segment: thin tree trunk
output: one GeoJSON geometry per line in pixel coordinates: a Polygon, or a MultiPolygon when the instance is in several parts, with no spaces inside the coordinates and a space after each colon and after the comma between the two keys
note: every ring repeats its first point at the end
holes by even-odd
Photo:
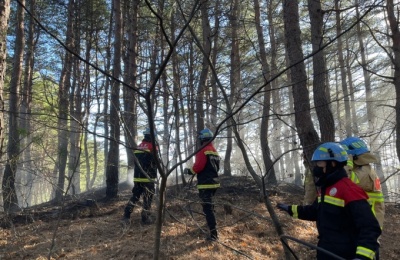
{"type": "MultiPolygon", "coordinates": [[[[118,193],[119,173],[119,157],[120,127],[119,112],[120,108],[119,95],[120,87],[118,81],[112,80],[111,96],[110,117],[110,125],[111,129],[110,134],[110,148],[107,159],[106,178],[106,197],[109,199],[117,197],[118,193]]],[[[113,9],[115,21],[115,33],[113,67],[113,78],[119,78],[121,74],[121,68],[122,34],[122,25],[121,4],[120,0],[114,0],[114,9],[113,9]]]]}
{"type": "MultiPolygon", "coordinates": [[[[361,23],[360,21],[356,26],[357,32],[357,36],[359,44],[359,48],[361,59],[361,65],[363,69],[364,85],[365,86],[366,104],[367,116],[369,128],[368,130],[373,134],[375,133],[375,128],[376,118],[374,110],[372,95],[371,80],[370,73],[368,72],[367,65],[366,51],[364,41],[364,37],[362,36],[361,23]]],[[[359,6],[359,0],[355,0],[356,16],[357,20],[360,19],[359,6]]]]}
{"type": "MultiPolygon", "coordinates": [[[[351,116],[354,120],[352,120],[351,124],[352,134],[356,135],[357,136],[359,131],[358,130],[358,123],[356,111],[356,105],[354,93],[355,93],[355,89],[353,84],[353,80],[351,70],[351,65],[352,63],[351,58],[351,54],[347,51],[346,60],[345,58],[346,68],[346,72],[348,77],[349,97],[349,101],[351,116]]],[[[347,38],[345,34],[346,39],[345,40],[346,46],[346,50],[350,50],[349,41],[348,36],[347,38]]]]}
{"type": "MultiPolygon", "coordinates": [[[[340,69],[340,73],[341,83],[344,98],[345,112],[345,128],[347,136],[348,136],[352,135],[352,131],[351,124],[352,121],[350,109],[350,101],[349,103],[350,98],[349,93],[345,68],[344,56],[343,51],[343,46],[342,39],[340,36],[337,40],[337,46],[338,60],[340,69]]],[[[341,11],[339,10],[340,6],[339,5],[339,0],[335,0],[336,20],[336,35],[338,36],[342,33],[341,24],[341,11]]]]}
{"type": "MultiPolygon", "coordinates": [[[[277,62],[277,55],[278,47],[277,49],[276,29],[274,21],[274,14],[277,10],[277,6],[274,1],[268,0],[267,3],[267,17],[269,25],[268,28],[268,33],[270,41],[270,49],[271,77],[278,73],[277,62]]],[[[286,125],[282,124],[281,120],[277,120],[274,123],[274,128],[272,136],[274,141],[272,147],[271,151],[275,151],[275,154],[278,155],[282,154],[283,147],[281,142],[283,138],[282,136],[282,132],[285,132],[286,125]]],[[[279,79],[275,79],[274,81],[270,82],[272,93],[272,106],[274,113],[281,114],[282,109],[281,104],[281,96],[283,97],[288,96],[280,91],[285,91],[276,88],[279,84],[279,79]]],[[[276,183],[277,179],[276,172],[279,172],[285,168],[283,157],[274,168],[274,174],[270,174],[267,179],[267,183],[276,183]]],[[[273,157],[271,153],[271,160],[273,157]]]]}
{"type": "MultiPolygon", "coordinates": [[[[110,134],[110,115],[109,111],[110,103],[109,97],[110,99],[110,87],[112,83],[111,79],[107,78],[105,82],[104,93],[104,107],[103,111],[104,119],[104,134],[105,138],[104,143],[104,168],[105,170],[103,176],[103,184],[107,185],[107,173],[108,157],[110,146],[110,140],[109,142],[110,134]]],[[[112,45],[114,28],[113,23],[114,25],[114,12],[110,12],[109,22],[110,24],[108,34],[106,50],[106,55],[105,64],[106,64],[105,71],[111,71],[112,55],[112,45]]],[[[114,10],[114,1],[111,1],[111,9],[114,10]]]]}
{"type": "MultiPolygon", "coordinates": [[[[220,0],[215,0],[214,10],[215,14],[213,20],[214,18],[214,29],[212,33],[213,37],[213,46],[211,54],[211,62],[213,67],[215,68],[217,63],[217,58],[220,51],[220,45],[219,41],[220,37],[220,21],[221,11],[220,0]]],[[[211,95],[210,102],[211,106],[210,117],[210,121],[211,129],[214,131],[217,124],[217,117],[218,113],[217,113],[219,97],[218,92],[218,88],[215,77],[213,75],[210,80],[211,90],[211,95]]]]}
{"type": "MultiPolygon", "coordinates": [[[[267,182],[270,184],[276,184],[277,182],[274,169],[273,164],[271,157],[270,147],[268,137],[270,135],[269,130],[269,126],[271,103],[271,92],[272,84],[265,84],[271,79],[271,70],[269,65],[267,61],[267,53],[265,48],[265,44],[263,30],[261,25],[260,10],[260,4],[258,0],[254,0],[255,18],[255,24],[257,32],[258,43],[260,51],[260,58],[261,62],[264,81],[265,88],[263,98],[262,116],[261,120],[260,133],[260,144],[262,151],[264,165],[265,171],[268,177],[267,182]]],[[[270,38],[275,36],[273,34],[270,38]]],[[[270,30],[271,33],[271,27],[270,30]]]]}
{"type": "Polygon", "coordinates": [[[4,0],[0,2],[0,159],[3,155],[4,133],[5,126],[4,117],[4,101],[3,96],[6,67],[6,38],[8,27],[8,22],[10,11],[10,0],[4,0]]]}
{"type": "MultiPolygon", "coordinates": [[[[81,146],[81,141],[82,133],[80,125],[82,124],[82,92],[83,80],[81,80],[82,75],[79,62],[77,59],[74,59],[73,66],[73,72],[71,90],[69,96],[70,118],[69,145],[70,149],[68,155],[68,177],[71,184],[69,185],[70,189],[68,190],[69,194],[75,195],[80,193],[80,168],[81,146]]],[[[78,24],[74,29],[75,41],[74,47],[76,53],[79,53],[80,45],[80,29],[78,24]]],[[[86,50],[86,60],[90,60],[90,57],[88,53],[90,53],[90,48],[86,50]]],[[[79,5],[76,9],[79,10],[79,5]]]]}
{"type": "Polygon", "coordinates": [[[211,31],[208,12],[209,8],[209,1],[205,0],[201,0],[200,7],[202,26],[202,35],[203,37],[202,42],[203,50],[204,50],[202,63],[202,67],[199,80],[197,97],[196,106],[196,123],[197,131],[201,131],[206,126],[204,121],[205,115],[203,107],[205,97],[204,93],[205,93],[206,86],[210,64],[208,62],[210,56],[211,48],[211,31]]]}
{"type": "MultiPolygon", "coordinates": [[[[37,188],[34,184],[35,176],[32,165],[31,150],[32,133],[31,118],[32,94],[34,61],[34,52],[37,41],[35,38],[39,36],[39,32],[35,30],[35,23],[32,17],[30,15],[28,22],[28,35],[26,43],[25,68],[21,104],[21,122],[20,127],[25,134],[25,138],[20,140],[22,140],[23,158],[23,167],[26,174],[25,187],[26,185],[26,206],[31,206],[32,204],[33,193],[36,192],[37,188]]],[[[30,11],[34,17],[36,15],[36,0],[31,0],[29,6],[30,11]]]]}
{"type": "MultiPolygon", "coordinates": [[[[20,150],[19,131],[18,132],[19,105],[20,101],[19,94],[22,76],[22,69],[25,39],[24,38],[24,11],[21,5],[17,5],[17,12],[16,35],[15,42],[14,55],[12,73],[9,90],[9,136],[7,146],[7,159],[3,179],[2,187],[3,191],[4,211],[8,212],[19,209],[18,200],[15,183],[20,150]]],[[[21,4],[25,6],[25,0],[21,0],[21,4]]]]}
{"type": "MultiPolygon", "coordinates": [[[[84,117],[80,120],[84,120],[83,122],[84,128],[89,128],[90,101],[92,99],[91,95],[90,80],[91,75],[90,72],[90,68],[88,64],[85,64],[85,75],[83,81],[86,83],[82,84],[85,86],[83,104],[84,102],[84,117]]],[[[89,153],[88,135],[89,135],[88,131],[84,131],[83,136],[84,154],[86,169],[85,168],[86,174],[86,190],[90,190],[92,186],[91,175],[91,161],[89,153]]],[[[91,35],[86,43],[86,60],[90,60],[90,51],[92,50],[91,43],[91,35]]],[[[95,150],[97,145],[96,142],[96,135],[94,135],[93,148],[95,150]]],[[[93,156],[94,163],[97,164],[97,157],[93,156]]],[[[94,131],[96,131],[96,122],[95,124],[94,131]]],[[[96,173],[96,169],[94,169],[93,172],[96,173]]]]}
{"type": "MultiPolygon", "coordinates": [[[[72,55],[66,51],[65,55],[63,67],[60,78],[58,98],[59,106],[59,111],[57,127],[58,131],[58,140],[56,165],[53,173],[58,174],[57,186],[55,188],[55,201],[60,202],[63,196],[65,181],[65,175],[68,152],[68,108],[68,94],[71,87],[70,83],[72,66],[72,55]]],[[[74,37],[73,33],[74,15],[74,1],[70,0],[68,6],[68,17],[66,37],[66,46],[73,51],[74,48],[74,37]]]]}
{"type": "MultiPolygon", "coordinates": [[[[230,64],[230,94],[229,98],[230,106],[234,108],[234,102],[237,98],[237,95],[239,95],[238,90],[241,81],[240,68],[240,53],[238,32],[240,25],[239,26],[240,14],[240,0],[234,0],[232,3],[232,10],[230,15],[231,41],[230,64]]],[[[233,116],[230,120],[226,121],[232,126],[228,126],[228,132],[227,146],[226,153],[224,159],[224,174],[228,176],[232,176],[231,161],[233,147],[232,128],[236,123],[233,116]]]]}

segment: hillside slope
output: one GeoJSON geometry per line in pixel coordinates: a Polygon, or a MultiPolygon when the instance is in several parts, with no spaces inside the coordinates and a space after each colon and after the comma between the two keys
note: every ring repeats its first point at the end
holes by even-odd
{"type": "MultiPolygon", "coordinates": [[[[135,208],[131,218],[131,225],[125,229],[120,222],[125,204],[131,195],[129,185],[121,185],[119,198],[111,201],[102,201],[103,192],[87,193],[74,200],[67,201],[63,209],[49,205],[38,206],[14,216],[12,220],[2,219],[0,233],[0,259],[145,259],[152,259],[154,240],[154,225],[140,225],[140,208],[135,208]]],[[[251,179],[244,177],[221,177],[222,188],[216,194],[216,213],[220,239],[217,243],[204,241],[206,227],[196,189],[185,187],[178,191],[176,187],[168,187],[167,200],[161,242],[161,259],[267,259],[284,259],[282,247],[265,206],[260,199],[260,193],[251,179]]],[[[400,221],[400,209],[392,204],[388,204],[384,231],[381,241],[381,259],[399,259],[400,249],[397,245],[400,235],[399,225],[400,221]]],[[[278,215],[287,235],[315,244],[316,240],[316,229],[314,223],[293,219],[279,211],[278,215]]],[[[273,204],[279,201],[291,203],[302,203],[302,189],[291,185],[280,185],[269,191],[273,204]]],[[[290,241],[290,246],[299,259],[312,259],[316,252],[290,241]]]]}

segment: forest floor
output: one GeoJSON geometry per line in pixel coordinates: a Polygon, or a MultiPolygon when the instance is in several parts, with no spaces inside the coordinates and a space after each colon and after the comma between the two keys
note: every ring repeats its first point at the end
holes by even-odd
{"type": "MultiPolygon", "coordinates": [[[[10,218],[0,217],[0,260],[17,259],[116,259],[153,259],[155,225],[141,225],[140,220],[140,207],[136,207],[131,217],[131,225],[125,228],[120,222],[125,205],[131,195],[131,187],[126,184],[120,186],[120,195],[116,200],[102,201],[105,194],[104,190],[95,192],[82,194],[73,200],[66,201],[63,208],[45,204],[27,209],[10,218]]],[[[265,205],[255,184],[249,177],[221,177],[222,188],[216,193],[216,217],[218,222],[219,242],[209,242],[204,240],[207,230],[195,187],[178,190],[174,187],[168,187],[166,207],[161,236],[160,259],[212,259],[216,260],[237,259],[284,259],[283,249],[265,205]]],[[[400,259],[400,227],[400,205],[387,203],[385,225],[381,241],[380,255],[383,260],[400,259]]],[[[286,235],[314,244],[318,241],[315,223],[293,219],[284,213],[276,212],[286,235]]],[[[268,191],[273,205],[279,202],[283,202],[300,204],[303,197],[302,189],[292,185],[282,184],[268,191]]],[[[314,259],[315,251],[294,242],[288,242],[298,259],[314,259]]]]}

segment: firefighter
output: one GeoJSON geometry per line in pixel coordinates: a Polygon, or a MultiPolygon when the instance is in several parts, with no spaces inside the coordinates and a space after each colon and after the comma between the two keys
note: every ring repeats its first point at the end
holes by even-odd
{"type": "Polygon", "coordinates": [[[369,198],[368,201],[374,214],[379,222],[381,229],[383,228],[384,216],[385,211],[384,204],[384,197],[381,188],[380,180],[375,171],[370,164],[378,162],[378,159],[372,154],[370,152],[365,142],[361,139],[357,137],[349,137],[340,142],[352,159],[348,161],[349,178],[366,192],[369,198]]]}
{"type": "Polygon", "coordinates": [[[218,234],[216,224],[216,220],[214,212],[213,198],[217,190],[220,186],[219,182],[217,181],[220,162],[220,157],[218,153],[211,142],[213,135],[212,131],[206,128],[199,132],[198,138],[202,147],[195,155],[195,162],[192,168],[186,168],[183,173],[191,175],[195,174],[197,178],[197,187],[199,192],[199,196],[202,202],[203,213],[205,214],[207,224],[210,232],[206,240],[214,241],[218,239],[218,234]]]}
{"type": "MultiPolygon", "coordinates": [[[[348,160],[348,156],[345,150],[340,144],[329,142],[321,145],[315,150],[311,160],[316,163],[313,172],[315,183],[318,189],[318,197],[312,205],[307,205],[303,206],[278,203],[278,209],[285,211],[293,217],[305,220],[316,221],[319,236],[318,247],[328,251],[341,257],[347,259],[374,259],[375,253],[379,247],[377,240],[381,233],[381,229],[377,220],[371,211],[367,194],[358,186],[349,179],[344,168],[348,160]]],[[[317,255],[317,259],[322,260],[337,259],[332,256],[328,255],[322,251],[318,250],[317,255]]]]}
{"type": "MultiPolygon", "coordinates": [[[[151,217],[150,211],[152,202],[153,196],[155,192],[155,184],[157,177],[157,169],[154,155],[153,154],[153,150],[158,149],[157,145],[154,149],[152,142],[150,130],[149,128],[146,128],[144,132],[143,131],[144,138],[138,147],[134,150],[134,154],[137,160],[135,164],[134,173],[134,186],[132,190],[132,196],[126,206],[124,212],[123,221],[126,225],[130,223],[130,216],[136,204],[139,200],[143,194],[143,207],[141,213],[141,223],[145,225],[153,223],[155,221],[151,217]]],[[[154,134],[155,138],[157,136],[154,134]]]]}

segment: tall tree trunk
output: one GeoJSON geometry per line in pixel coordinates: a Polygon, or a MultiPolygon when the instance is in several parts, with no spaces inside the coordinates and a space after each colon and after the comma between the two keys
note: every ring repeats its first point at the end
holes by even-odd
{"type": "MultiPolygon", "coordinates": [[[[109,93],[112,82],[110,78],[107,78],[105,82],[104,93],[104,107],[103,111],[104,119],[104,134],[105,138],[104,143],[104,168],[105,170],[103,176],[103,183],[107,184],[107,176],[108,158],[110,147],[110,115],[109,111],[110,103],[109,99],[110,95],[109,93]]],[[[110,13],[109,22],[110,24],[108,34],[106,50],[106,57],[105,64],[106,64],[105,71],[111,71],[112,55],[112,45],[114,28],[113,24],[115,24],[114,17],[115,11],[110,13]]],[[[114,10],[114,1],[111,1],[111,9],[114,10]]]]}
{"type": "MultiPolygon", "coordinates": [[[[69,125],[70,129],[69,134],[69,147],[70,147],[68,155],[68,178],[70,182],[68,190],[69,194],[75,195],[80,193],[80,169],[81,147],[82,129],[81,131],[82,119],[82,87],[85,81],[82,77],[79,61],[78,59],[74,59],[73,64],[73,72],[71,89],[69,95],[69,101],[70,121],[69,125]]],[[[81,37],[80,36],[80,26],[78,23],[74,30],[75,39],[74,49],[75,53],[79,53],[81,37]]],[[[86,54],[85,56],[86,60],[90,60],[90,47],[86,50],[86,54]]],[[[80,12],[78,11],[76,17],[80,20],[80,12]]],[[[80,11],[79,3],[76,9],[80,11]]]]}
{"type": "MultiPolygon", "coordinates": [[[[140,0],[135,0],[133,1],[125,1],[127,7],[125,8],[127,24],[125,29],[127,34],[128,39],[127,54],[126,52],[127,58],[125,66],[125,82],[136,89],[137,71],[137,56],[138,34],[138,20],[139,4],[140,0]]],[[[132,148],[136,146],[137,126],[137,93],[130,88],[124,85],[123,90],[124,109],[123,122],[126,144],[126,151],[128,163],[128,173],[127,177],[132,178],[127,181],[133,181],[134,155],[132,148]]]]}
{"type": "Polygon", "coordinates": [[[0,2],[0,159],[3,155],[4,133],[5,128],[4,119],[4,113],[3,115],[4,107],[4,101],[3,96],[6,67],[6,38],[8,27],[8,22],[10,11],[10,0],[4,0],[0,2]]]}
{"type": "MultiPolygon", "coordinates": [[[[179,61],[178,57],[177,52],[174,51],[171,56],[172,66],[172,73],[173,95],[173,102],[174,118],[175,118],[173,127],[175,131],[175,135],[174,137],[175,141],[174,162],[178,161],[182,161],[182,146],[183,142],[180,141],[180,137],[181,133],[180,131],[180,127],[182,123],[180,117],[181,119],[181,107],[184,114],[184,110],[179,101],[182,100],[182,87],[180,83],[179,66],[179,61]]],[[[171,42],[175,42],[176,38],[175,36],[176,26],[176,19],[177,5],[175,5],[171,13],[170,21],[171,31],[171,42]]],[[[181,164],[180,167],[177,167],[175,173],[176,184],[178,184],[180,179],[184,185],[186,185],[186,181],[183,175],[183,167],[181,164]]],[[[180,192],[180,186],[176,185],[177,189],[176,192],[180,192]]]]}
{"type": "MultiPolygon", "coordinates": [[[[267,5],[268,33],[270,41],[270,55],[271,71],[270,73],[272,77],[278,73],[277,62],[277,56],[278,52],[276,35],[276,27],[274,14],[276,13],[278,5],[272,0],[268,0],[267,5]]],[[[271,147],[272,147],[271,151],[275,151],[275,155],[279,155],[282,154],[282,142],[283,138],[282,133],[286,127],[279,119],[274,122],[273,132],[272,136],[273,140],[271,147]]],[[[288,96],[281,92],[285,91],[280,89],[276,87],[279,86],[279,77],[273,81],[269,83],[271,85],[272,95],[272,108],[274,113],[281,114],[282,109],[281,102],[281,96],[283,97],[288,96]]],[[[267,181],[269,183],[273,183],[277,182],[276,172],[279,172],[285,168],[284,158],[282,158],[274,168],[275,174],[269,174],[267,181]]]]}
{"type": "MultiPolygon", "coordinates": [[[[217,63],[217,59],[220,49],[220,44],[219,40],[220,38],[220,34],[221,4],[220,0],[216,0],[214,7],[215,13],[214,18],[214,28],[212,32],[213,38],[213,46],[211,54],[211,62],[213,67],[215,68],[217,63]]],[[[216,79],[213,75],[210,80],[211,92],[210,102],[211,106],[210,117],[210,121],[211,129],[214,131],[217,124],[218,106],[219,98],[218,91],[218,87],[216,81],[216,79]]]]}
{"type": "MultiPolygon", "coordinates": [[[[269,124],[271,104],[271,92],[272,84],[266,84],[271,78],[271,70],[269,65],[267,61],[267,53],[265,48],[265,44],[263,30],[261,25],[260,10],[260,5],[259,0],[254,0],[255,18],[255,24],[257,32],[258,43],[260,51],[260,58],[261,62],[264,81],[265,88],[264,92],[262,114],[260,132],[260,143],[262,151],[265,173],[268,177],[267,182],[271,184],[276,184],[277,182],[274,169],[273,164],[271,157],[270,147],[268,137],[269,124]]],[[[275,36],[273,34],[270,38],[275,36]]]]}
{"type": "MultiPolygon", "coordinates": [[[[196,141],[197,136],[195,126],[195,112],[194,108],[196,104],[195,99],[196,94],[193,93],[194,89],[195,76],[194,71],[194,64],[195,60],[194,55],[194,42],[189,47],[189,65],[188,72],[189,78],[187,90],[188,96],[186,107],[187,107],[188,129],[184,128],[185,140],[188,140],[186,146],[188,148],[185,157],[189,155],[194,153],[195,149],[196,141]]],[[[193,159],[190,159],[189,165],[193,163],[193,159]]]]}
{"type": "MultiPolygon", "coordinates": [[[[69,92],[71,85],[70,83],[72,66],[73,61],[72,56],[68,51],[65,55],[63,67],[60,78],[58,98],[58,124],[57,122],[58,136],[57,157],[54,172],[58,177],[57,185],[55,188],[55,201],[60,202],[63,196],[65,181],[65,175],[68,152],[68,108],[69,110],[68,103],[69,92]]],[[[66,46],[73,51],[74,48],[74,37],[73,33],[74,21],[74,1],[70,0],[68,6],[68,16],[66,38],[66,46]]]]}
{"type": "Polygon", "coordinates": [[[308,6],[311,28],[311,39],[313,55],[313,88],[315,109],[319,122],[321,138],[321,142],[327,142],[334,141],[334,132],[335,128],[333,116],[329,106],[328,98],[326,97],[327,89],[327,71],[324,52],[321,48],[323,44],[323,12],[320,1],[308,0],[308,6]]]}
{"type": "MultiPolygon", "coordinates": [[[[340,73],[341,83],[344,99],[343,97],[345,109],[345,128],[347,136],[348,136],[352,135],[352,131],[351,124],[352,121],[350,107],[350,101],[349,103],[350,98],[348,89],[344,58],[343,49],[343,45],[342,38],[338,36],[337,40],[337,46],[338,60],[340,69],[340,73]]],[[[339,36],[342,32],[341,25],[341,13],[339,4],[339,0],[335,0],[336,20],[336,35],[339,36]]]]}
{"type": "MultiPolygon", "coordinates": [[[[347,55],[345,60],[346,66],[346,71],[348,78],[349,93],[350,107],[351,117],[355,120],[352,120],[351,125],[353,134],[357,136],[359,132],[358,129],[358,124],[359,124],[357,119],[356,108],[355,103],[356,105],[355,98],[355,94],[354,96],[355,91],[352,74],[351,71],[352,60],[352,56],[349,51],[346,51],[347,55]]],[[[349,45],[349,40],[346,33],[345,37],[346,37],[345,41],[346,45],[346,50],[351,50],[351,48],[349,45]]]]}
{"type": "MultiPolygon", "coordinates": [[[[238,90],[241,81],[240,68],[240,56],[239,39],[238,35],[239,31],[240,11],[240,0],[234,0],[232,3],[232,8],[230,16],[229,14],[230,19],[231,37],[230,66],[230,88],[229,101],[232,108],[234,107],[234,101],[239,98],[235,95],[239,95],[238,90]]],[[[231,161],[233,146],[232,127],[237,127],[233,116],[230,120],[226,121],[232,126],[228,126],[227,147],[225,156],[224,161],[224,174],[232,177],[231,161]]],[[[237,142],[240,140],[236,140],[237,142]]]]}
{"type": "MultiPolygon", "coordinates": [[[[364,41],[364,37],[362,36],[361,21],[356,26],[358,42],[359,42],[359,48],[361,59],[361,63],[363,70],[364,84],[365,88],[367,115],[368,123],[369,127],[369,131],[373,134],[375,133],[375,128],[376,118],[374,110],[372,95],[371,80],[370,74],[367,67],[368,65],[366,55],[367,57],[364,41]]],[[[360,19],[359,6],[359,0],[355,0],[356,16],[357,20],[360,19]]],[[[355,121],[357,120],[352,120],[355,121]]]]}
{"type": "Polygon", "coordinates": [[[210,56],[211,48],[211,31],[208,12],[209,8],[209,1],[205,0],[202,0],[200,4],[201,19],[202,29],[202,47],[204,51],[203,55],[202,66],[198,87],[197,99],[196,104],[196,123],[197,131],[201,131],[206,126],[204,121],[205,115],[203,107],[204,103],[205,96],[205,92],[210,64],[208,61],[210,56]]]}
{"type": "MultiPolygon", "coordinates": [[[[119,157],[120,127],[119,113],[120,109],[119,94],[120,89],[119,82],[113,80],[111,90],[110,119],[110,148],[107,159],[106,178],[106,196],[108,199],[117,197],[118,193],[119,173],[119,157]]],[[[121,64],[122,38],[122,23],[121,4],[120,0],[113,0],[114,6],[113,10],[115,22],[114,48],[113,69],[113,78],[119,78],[121,74],[121,64]]]]}
{"type": "MultiPolygon", "coordinates": [[[[394,74],[393,83],[395,88],[396,94],[396,102],[395,106],[396,114],[396,149],[398,158],[400,161],[400,32],[398,22],[398,17],[395,16],[395,7],[392,0],[387,0],[387,13],[391,31],[392,45],[393,54],[392,61],[394,68],[394,74]]],[[[397,14],[397,9],[396,12],[397,14]]]]}
{"type": "Polygon", "coordinates": [[[25,138],[21,139],[21,146],[23,150],[23,167],[26,174],[25,182],[23,184],[26,188],[26,206],[31,206],[33,201],[32,202],[33,193],[38,191],[35,185],[35,176],[33,169],[31,154],[32,129],[31,122],[32,91],[33,83],[34,56],[34,52],[36,44],[35,37],[39,37],[39,32],[35,30],[35,23],[32,17],[36,15],[36,0],[31,0],[29,6],[30,11],[33,16],[29,16],[28,25],[28,35],[26,45],[25,66],[23,88],[21,92],[21,120],[20,127],[25,134],[25,138]]]}
{"type": "MultiPolygon", "coordinates": [[[[24,10],[21,5],[18,5],[17,10],[17,16],[15,44],[14,50],[13,65],[9,91],[9,136],[7,146],[7,157],[2,185],[3,193],[4,211],[8,212],[19,209],[18,200],[15,183],[20,150],[19,132],[18,130],[19,106],[20,100],[19,95],[22,76],[23,59],[25,39],[24,38],[24,10]]],[[[25,6],[25,0],[21,0],[21,4],[25,6]]]]}
{"type": "MultiPolygon", "coordinates": [[[[85,70],[83,81],[84,91],[83,95],[84,97],[82,102],[84,103],[83,109],[84,116],[80,119],[84,121],[82,123],[84,128],[88,128],[89,126],[90,104],[92,99],[91,92],[92,94],[91,87],[90,77],[91,79],[90,67],[87,63],[84,66],[84,72],[85,70]]],[[[89,135],[88,131],[84,131],[83,136],[83,140],[85,164],[86,165],[85,169],[86,173],[85,175],[86,183],[86,190],[90,190],[92,186],[91,173],[91,166],[90,162],[91,162],[89,151],[88,136],[89,135]]],[[[90,61],[90,52],[92,49],[91,42],[92,44],[92,33],[89,37],[86,42],[86,52],[85,59],[90,61]]],[[[93,148],[96,151],[96,136],[94,133],[93,148]]],[[[95,165],[97,165],[97,156],[93,156],[93,160],[95,165]]],[[[96,131],[96,123],[95,121],[94,131],[96,131]]],[[[95,174],[97,169],[94,169],[93,172],[95,174]]],[[[93,175],[93,180],[95,177],[93,175]]]]}
{"type": "Polygon", "coordinates": [[[311,120],[309,92],[307,86],[307,78],[303,58],[303,52],[301,46],[301,39],[300,35],[301,33],[299,23],[298,2],[291,0],[285,0],[283,4],[283,12],[286,43],[286,52],[287,52],[291,68],[290,68],[295,115],[295,121],[297,130],[301,145],[302,145],[307,161],[311,161],[312,154],[319,143],[319,138],[311,120]]]}

